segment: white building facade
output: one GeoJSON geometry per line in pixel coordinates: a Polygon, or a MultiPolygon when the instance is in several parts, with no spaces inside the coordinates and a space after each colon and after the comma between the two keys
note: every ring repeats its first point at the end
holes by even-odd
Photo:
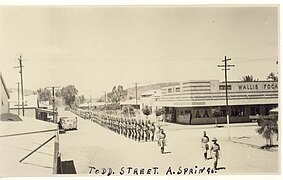
{"type": "MultiPolygon", "coordinates": [[[[210,80],[208,81],[191,81],[179,83],[179,85],[161,88],[161,96],[158,102],[159,106],[163,107],[165,112],[164,116],[164,120],[168,122],[187,124],[210,124],[215,123],[215,118],[220,123],[226,123],[226,104],[225,83],[217,80],[210,80]],[[217,114],[213,113],[217,110],[217,114]]],[[[230,122],[250,122],[249,116],[258,114],[261,115],[267,115],[271,109],[278,106],[278,82],[272,81],[256,81],[252,82],[234,81],[228,83],[227,87],[228,91],[228,99],[229,107],[227,112],[230,116],[230,122]]]]}

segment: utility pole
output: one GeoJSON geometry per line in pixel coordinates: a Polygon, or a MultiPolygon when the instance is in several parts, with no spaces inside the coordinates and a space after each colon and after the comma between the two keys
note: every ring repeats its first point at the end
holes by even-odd
{"type": "Polygon", "coordinates": [[[24,110],[24,92],[23,88],[24,90],[23,85],[23,72],[22,68],[24,67],[22,64],[22,56],[20,55],[19,59],[18,57],[19,62],[19,66],[13,68],[20,68],[19,73],[20,73],[21,83],[21,88],[22,102],[22,111],[23,117],[25,115],[24,110]]]}
{"type": "Polygon", "coordinates": [[[20,115],[20,110],[19,106],[20,102],[20,92],[19,85],[20,83],[18,81],[17,85],[18,83],[18,102],[17,103],[18,115],[20,115]]]}
{"type": "Polygon", "coordinates": [[[137,91],[137,84],[139,83],[135,82],[134,85],[135,83],[135,97],[136,95],[135,100],[136,109],[138,109],[138,102],[137,95],[138,97],[137,93],[138,89],[137,91]]]}
{"type": "Polygon", "coordinates": [[[58,123],[56,122],[57,118],[55,118],[55,89],[59,89],[61,87],[59,86],[53,86],[51,87],[46,87],[47,89],[50,88],[52,89],[52,105],[53,109],[52,107],[53,111],[53,123],[58,123]]]}
{"type": "Polygon", "coordinates": [[[225,55],[225,59],[221,61],[224,62],[224,66],[223,64],[221,65],[216,66],[219,67],[223,68],[223,67],[225,68],[221,70],[224,70],[225,82],[225,86],[226,102],[226,115],[227,119],[228,133],[228,140],[230,140],[230,136],[229,121],[229,114],[228,110],[229,110],[228,98],[228,94],[227,81],[228,83],[227,76],[227,70],[230,70],[230,67],[235,67],[235,65],[230,64],[226,64],[228,63],[226,62],[231,60],[231,58],[227,59],[225,55]]]}

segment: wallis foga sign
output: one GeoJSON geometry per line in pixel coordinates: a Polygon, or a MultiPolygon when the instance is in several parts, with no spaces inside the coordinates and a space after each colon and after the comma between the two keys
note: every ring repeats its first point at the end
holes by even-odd
{"type": "Polygon", "coordinates": [[[234,84],[234,89],[237,91],[278,91],[278,82],[274,82],[270,81],[271,82],[250,82],[244,83],[234,84]]]}

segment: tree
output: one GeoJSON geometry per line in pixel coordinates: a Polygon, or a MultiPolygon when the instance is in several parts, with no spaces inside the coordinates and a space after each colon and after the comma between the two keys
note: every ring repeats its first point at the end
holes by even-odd
{"type": "Polygon", "coordinates": [[[146,115],[147,118],[149,114],[150,115],[152,112],[150,108],[146,105],[142,110],[143,114],[146,115]]]}
{"type": "Polygon", "coordinates": [[[161,108],[159,108],[155,110],[155,114],[157,119],[158,119],[159,122],[160,120],[160,118],[159,118],[163,113],[164,115],[164,110],[161,108]]]}
{"type": "Polygon", "coordinates": [[[132,106],[123,106],[122,111],[122,113],[126,116],[133,116],[135,114],[134,107],[132,106]]]}
{"type": "Polygon", "coordinates": [[[267,76],[267,80],[278,81],[278,76],[274,75],[276,74],[272,72],[267,76]]]}
{"type": "Polygon", "coordinates": [[[41,88],[37,90],[39,101],[51,101],[52,99],[50,90],[49,90],[46,88],[43,89],[41,88]]]}
{"type": "Polygon", "coordinates": [[[261,123],[261,127],[255,130],[265,138],[267,143],[266,142],[267,147],[268,145],[271,146],[273,145],[272,139],[274,134],[278,134],[278,116],[270,116],[270,117],[262,119],[261,123]],[[269,140],[269,145],[268,143],[269,140]]]}
{"type": "Polygon", "coordinates": [[[85,102],[85,98],[84,95],[80,95],[82,96],[78,96],[78,97],[80,104],[84,103],[85,102]]]}
{"type": "Polygon", "coordinates": [[[164,112],[162,108],[159,108],[155,110],[155,114],[157,117],[162,115],[164,112]]]}
{"type": "Polygon", "coordinates": [[[124,87],[120,85],[117,86],[119,87],[114,86],[112,90],[113,91],[107,94],[108,101],[114,104],[120,104],[120,101],[125,100],[126,97],[128,92],[122,88],[124,87]]]}
{"type": "Polygon", "coordinates": [[[242,81],[246,82],[250,82],[257,81],[260,79],[253,79],[255,78],[251,75],[247,75],[247,76],[242,77],[242,81]]]}
{"type": "Polygon", "coordinates": [[[61,97],[61,90],[57,90],[55,93],[55,96],[58,97],[56,98],[61,97]]]}
{"type": "Polygon", "coordinates": [[[66,105],[69,105],[71,108],[71,105],[75,102],[76,98],[77,93],[78,95],[78,90],[76,89],[74,85],[69,85],[67,86],[62,88],[61,93],[61,94],[66,105]]]}

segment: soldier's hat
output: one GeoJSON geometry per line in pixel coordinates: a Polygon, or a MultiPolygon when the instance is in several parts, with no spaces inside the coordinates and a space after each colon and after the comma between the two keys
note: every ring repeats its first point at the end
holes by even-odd
{"type": "Polygon", "coordinates": [[[213,141],[217,141],[217,138],[214,137],[212,140],[213,141]]]}

